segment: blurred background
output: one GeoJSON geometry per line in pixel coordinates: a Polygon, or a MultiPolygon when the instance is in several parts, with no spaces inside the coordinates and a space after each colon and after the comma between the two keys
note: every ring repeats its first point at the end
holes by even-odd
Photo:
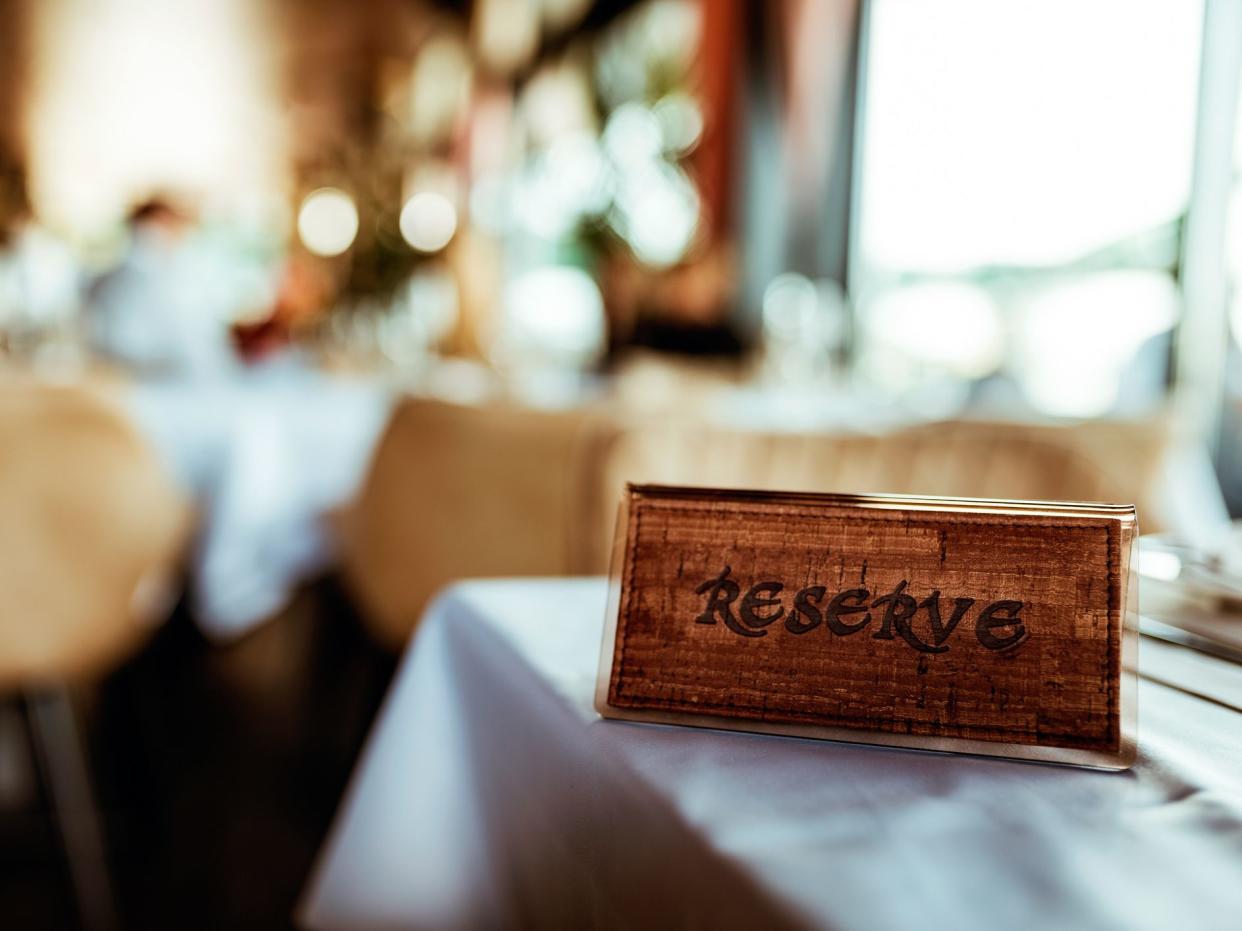
{"type": "Polygon", "coordinates": [[[1136,502],[1142,526],[1228,555],[1242,492],[1242,4],[1233,0],[922,0],[353,0],[0,0],[0,836],[0,911],[9,927],[286,925],[402,646],[434,591],[460,577],[604,573],[618,492],[624,481],[1136,502]]]}

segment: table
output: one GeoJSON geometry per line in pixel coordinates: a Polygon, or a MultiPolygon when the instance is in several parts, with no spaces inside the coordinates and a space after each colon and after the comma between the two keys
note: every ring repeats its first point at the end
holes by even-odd
{"type": "Polygon", "coordinates": [[[470,582],[450,588],[434,602],[402,663],[299,907],[298,920],[314,929],[415,927],[678,928],[1237,928],[1242,926],[1242,667],[1144,639],[1140,657],[1146,679],[1140,683],[1140,757],[1132,771],[1116,774],[1033,764],[598,719],[591,705],[607,587],[602,579],[470,582]]]}
{"type": "Polygon", "coordinates": [[[283,608],[301,583],[321,571],[336,557],[336,539],[329,516],[353,499],[366,476],[373,453],[387,423],[392,403],[391,392],[376,379],[337,377],[320,371],[293,353],[217,378],[133,381],[119,394],[127,414],[164,460],[169,471],[194,500],[199,513],[196,540],[190,556],[193,612],[204,634],[224,643],[243,635],[283,608]]]}

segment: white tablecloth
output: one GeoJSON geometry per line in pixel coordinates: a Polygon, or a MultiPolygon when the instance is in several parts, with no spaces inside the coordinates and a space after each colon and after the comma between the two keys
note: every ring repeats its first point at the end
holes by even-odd
{"type": "Polygon", "coordinates": [[[292,357],[278,359],[228,377],[137,382],[124,395],[129,413],[197,503],[199,523],[191,564],[191,589],[196,618],[207,635],[224,640],[238,636],[282,608],[298,584],[327,565],[336,554],[329,516],[353,497],[363,481],[392,406],[391,392],[375,380],[334,377],[317,371],[292,357]]]}
{"type": "Polygon", "coordinates": [[[1144,640],[1141,658],[1145,673],[1205,692],[1210,700],[1146,679],[1140,685],[1140,759],[1134,770],[1119,774],[793,739],[599,720],[591,706],[606,591],[601,579],[467,582],[435,601],[399,671],[302,901],[298,918],[312,928],[606,927],[729,928],[1242,928],[1242,701],[1242,667],[1144,640]]]}

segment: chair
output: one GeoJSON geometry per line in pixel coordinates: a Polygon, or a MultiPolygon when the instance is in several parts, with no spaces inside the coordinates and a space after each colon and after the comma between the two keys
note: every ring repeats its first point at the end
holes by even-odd
{"type": "Polygon", "coordinates": [[[25,377],[6,375],[0,382],[0,586],[0,691],[24,696],[32,740],[64,847],[83,924],[88,927],[110,927],[116,920],[86,758],[67,684],[97,678],[116,666],[145,639],[165,608],[189,525],[189,509],[182,495],[169,483],[160,464],[116,406],[86,388],[47,385],[25,377]]]}
{"type": "Polygon", "coordinates": [[[408,399],[398,406],[376,453],[370,474],[356,503],[341,516],[342,560],[345,582],[358,599],[373,634],[383,643],[399,649],[417,622],[428,599],[442,586],[465,577],[580,574],[589,571],[595,526],[584,523],[579,516],[599,511],[597,477],[617,429],[603,417],[583,412],[543,412],[504,407],[470,408],[421,399],[408,399]]]}
{"type": "MultiPolygon", "coordinates": [[[[957,421],[912,426],[881,434],[802,434],[737,431],[667,419],[624,432],[613,449],[596,501],[616,501],[625,482],[635,482],[827,492],[895,493],[1044,500],[1114,501],[1138,504],[1144,531],[1163,529],[1171,519],[1163,485],[1164,465],[1175,443],[1166,421],[1043,425],[957,421]]],[[[596,572],[605,568],[611,510],[595,514],[597,547],[590,558],[596,572]]]]}
{"type": "MultiPolygon", "coordinates": [[[[1051,425],[958,421],[916,425],[881,433],[783,433],[736,430],[666,412],[623,422],[600,413],[542,413],[503,407],[472,408],[410,398],[399,407],[381,444],[362,495],[343,517],[343,561],[346,578],[377,638],[394,649],[403,644],[434,590],[461,577],[596,574],[607,572],[617,505],[625,482],[815,491],[878,492],[1049,500],[1117,501],[1137,504],[1145,532],[1166,528],[1171,519],[1166,466],[1178,445],[1168,420],[1051,425]]],[[[1222,504],[1211,516],[1225,520],[1222,504]]]]}

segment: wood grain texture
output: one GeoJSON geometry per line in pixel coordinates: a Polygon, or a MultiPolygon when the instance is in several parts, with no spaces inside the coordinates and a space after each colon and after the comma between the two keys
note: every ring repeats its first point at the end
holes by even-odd
{"type": "Polygon", "coordinates": [[[607,703],[613,709],[701,714],[737,721],[814,725],[880,734],[894,734],[1119,754],[1122,745],[1121,680],[1127,558],[1133,524],[1133,509],[997,504],[993,511],[973,501],[956,510],[945,500],[721,492],[630,487],[607,703]]]}

